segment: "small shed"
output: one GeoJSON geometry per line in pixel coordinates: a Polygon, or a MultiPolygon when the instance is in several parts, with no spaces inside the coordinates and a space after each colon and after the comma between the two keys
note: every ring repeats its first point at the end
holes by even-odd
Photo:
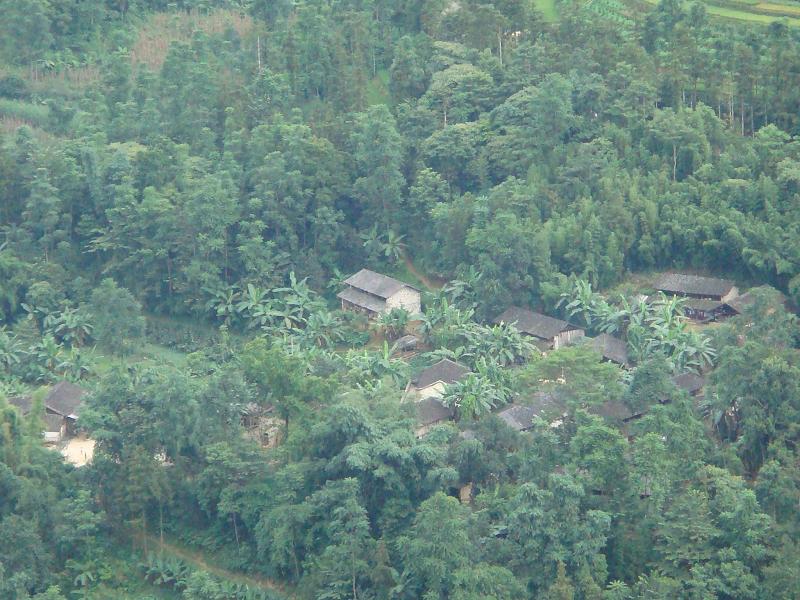
{"type": "Polygon", "coordinates": [[[367,269],[363,269],[344,281],[345,288],[338,294],[343,310],[365,313],[371,318],[381,314],[385,314],[396,308],[405,310],[412,314],[419,313],[421,308],[421,295],[419,290],[415,287],[388,276],[367,269]]]}
{"type": "Polygon", "coordinates": [[[675,295],[693,298],[705,298],[725,302],[738,296],[738,289],[733,281],[722,279],[677,273],[665,273],[658,277],[654,284],[655,289],[669,295],[675,295]]]}
{"type": "Polygon", "coordinates": [[[623,340],[608,334],[604,333],[594,338],[588,339],[588,345],[601,354],[604,360],[614,363],[626,368],[630,366],[627,345],[623,340]]]}
{"type": "Polygon", "coordinates": [[[469,368],[449,359],[445,358],[420,372],[408,385],[407,391],[414,394],[419,398],[441,398],[447,385],[450,385],[459,381],[470,372],[469,368]]]}
{"type": "Polygon", "coordinates": [[[565,321],[519,307],[510,307],[492,321],[497,324],[502,323],[511,324],[523,334],[531,336],[546,343],[547,347],[555,349],[569,344],[585,335],[585,331],[565,321]]]}

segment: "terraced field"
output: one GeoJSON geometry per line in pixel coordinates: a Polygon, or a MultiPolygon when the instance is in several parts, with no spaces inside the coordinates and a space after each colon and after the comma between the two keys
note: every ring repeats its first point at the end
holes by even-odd
{"type": "MultiPolygon", "coordinates": [[[[721,18],[739,21],[744,21],[767,25],[775,21],[782,20],[788,25],[794,27],[800,27],[800,4],[787,0],[783,1],[779,0],[764,1],[754,0],[703,0],[708,14],[721,18]]],[[[629,0],[590,0],[586,4],[587,8],[600,15],[615,21],[628,21],[632,13],[637,14],[629,0]],[[627,4],[627,8],[622,7],[623,3],[627,4]]],[[[553,22],[558,20],[559,14],[558,0],[534,0],[536,6],[544,16],[546,21],[553,22]]],[[[656,6],[660,0],[643,0],[648,4],[656,6]]]]}
{"type": "MultiPolygon", "coordinates": [[[[722,0],[706,0],[705,5],[708,13],[722,18],[766,24],[779,20],[784,20],[788,25],[796,27],[800,26],[800,5],[792,3],[722,0]]],[[[645,0],[652,5],[658,4],[658,0],[645,0]]]]}

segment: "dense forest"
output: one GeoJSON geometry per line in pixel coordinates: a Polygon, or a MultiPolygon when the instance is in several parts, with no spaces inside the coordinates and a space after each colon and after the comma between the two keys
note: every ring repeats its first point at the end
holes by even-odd
{"type": "Polygon", "coordinates": [[[703,4],[557,0],[557,17],[543,15],[530,0],[0,0],[0,599],[301,599],[790,600],[800,598],[800,334],[793,308],[800,303],[800,31],[785,21],[746,23],[712,17],[703,4]],[[680,271],[734,279],[751,300],[733,317],[700,326],[685,316],[685,300],[653,294],[655,272],[680,271]],[[492,321],[511,305],[572,321],[592,335],[612,334],[622,339],[631,361],[622,369],[582,343],[545,352],[509,323],[492,321]],[[65,379],[87,390],[76,429],[95,443],[92,462],[76,468],[42,441],[47,389],[65,379]],[[374,319],[345,309],[336,297],[346,278],[364,267],[394,277],[423,291],[420,314],[395,309],[374,319]],[[406,401],[409,380],[445,357],[470,373],[444,390],[442,402],[454,415],[420,434],[415,403],[406,401]],[[558,401],[517,431],[495,414],[505,406],[531,406],[545,397],[558,401]],[[702,375],[707,383],[699,397],[674,384],[682,374],[702,375]],[[413,352],[399,346],[409,333],[418,341],[413,352]]]}

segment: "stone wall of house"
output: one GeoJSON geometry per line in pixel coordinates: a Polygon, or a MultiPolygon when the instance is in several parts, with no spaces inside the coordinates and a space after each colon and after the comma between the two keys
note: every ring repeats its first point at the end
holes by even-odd
{"type": "Polygon", "coordinates": [[[405,287],[386,299],[387,310],[395,308],[401,308],[412,314],[417,314],[421,312],[420,293],[412,288],[405,287]]]}

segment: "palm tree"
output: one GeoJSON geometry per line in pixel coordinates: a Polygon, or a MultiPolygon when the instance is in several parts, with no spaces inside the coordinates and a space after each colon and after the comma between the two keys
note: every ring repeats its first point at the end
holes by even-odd
{"type": "Polygon", "coordinates": [[[71,346],[78,347],[82,346],[86,339],[91,336],[93,330],[93,326],[90,322],[91,315],[77,309],[69,308],[65,308],[61,313],[56,316],[53,332],[60,337],[60,339],[71,346]]]}
{"type": "Polygon", "coordinates": [[[397,235],[394,231],[390,230],[386,232],[384,237],[385,241],[381,245],[382,252],[390,264],[396,264],[402,257],[404,252],[405,244],[403,243],[404,235],[397,235]]]}
{"type": "Polygon", "coordinates": [[[441,401],[445,406],[455,408],[459,419],[464,418],[470,418],[475,419],[489,412],[503,400],[497,389],[488,378],[476,373],[469,373],[465,378],[447,387],[441,401]]]}
{"type": "Polygon", "coordinates": [[[228,287],[218,289],[204,288],[204,291],[212,295],[211,299],[206,302],[205,307],[207,311],[211,312],[217,317],[222,319],[225,325],[230,325],[233,320],[238,316],[238,311],[237,307],[239,296],[239,290],[237,286],[226,286],[228,287]]]}
{"type": "Polygon", "coordinates": [[[310,314],[305,327],[302,333],[302,337],[313,345],[320,348],[333,346],[344,339],[345,333],[341,320],[337,315],[329,311],[321,311],[310,314]]]}
{"type": "Polygon", "coordinates": [[[471,265],[463,274],[460,278],[450,281],[442,290],[450,299],[453,305],[458,307],[474,309],[477,305],[477,301],[475,288],[482,278],[483,274],[471,265]]]}
{"type": "Polygon", "coordinates": [[[0,329],[0,367],[7,372],[11,370],[16,365],[20,363],[23,352],[21,345],[17,337],[12,333],[7,332],[4,327],[0,329]]]}
{"type": "Polygon", "coordinates": [[[35,378],[38,380],[47,380],[58,370],[58,366],[62,364],[63,346],[57,342],[53,336],[48,334],[44,336],[41,340],[32,346],[28,353],[37,371],[35,378]]]}
{"type": "Polygon", "coordinates": [[[684,311],[685,299],[674,296],[669,298],[662,292],[657,300],[652,303],[649,321],[654,324],[670,329],[680,326],[684,322],[684,311]]]}
{"type": "Polygon", "coordinates": [[[387,313],[382,314],[372,323],[371,327],[376,330],[382,331],[388,340],[394,340],[400,337],[404,334],[410,320],[410,315],[407,310],[394,308],[387,313]]]}
{"type": "Polygon", "coordinates": [[[562,293],[559,301],[558,306],[564,305],[565,311],[569,318],[574,318],[576,315],[581,317],[587,327],[591,327],[592,323],[598,296],[593,292],[591,284],[587,281],[582,279],[576,278],[573,282],[571,289],[562,293]]]}
{"type": "Polygon", "coordinates": [[[251,318],[254,311],[268,303],[269,299],[269,292],[252,284],[248,284],[246,288],[242,293],[239,300],[235,306],[236,312],[246,318],[251,318]]]}
{"type": "Polygon", "coordinates": [[[368,231],[360,234],[360,236],[363,241],[363,245],[368,257],[372,260],[376,260],[378,256],[382,253],[383,249],[377,227],[377,225],[373,225],[373,227],[368,231]]]}
{"type": "Polygon", "coordinates": [[[62,374],[63,376],[71,381],[79,381],[85,378],[92,372],[94,365],[91,361],[88,361],[85,354],[76,348],[73,348],[56,367],[56,371],[62,374]]]}

